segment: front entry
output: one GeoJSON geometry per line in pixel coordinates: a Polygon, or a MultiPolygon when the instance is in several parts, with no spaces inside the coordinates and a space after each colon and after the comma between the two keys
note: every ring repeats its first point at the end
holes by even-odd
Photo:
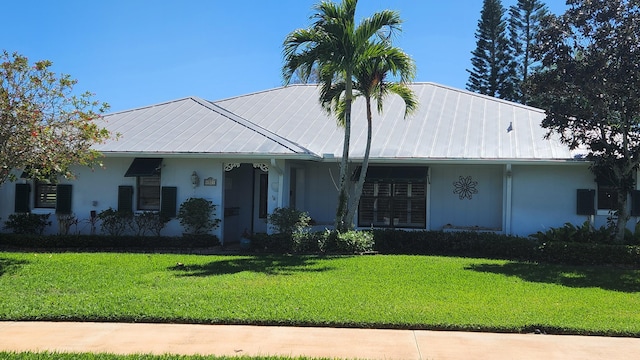
{"type": "Polygon", "coordinates": [[[224,239],[225,243],[237,243],[245,232],[249,233],[266,232],[267,199],[268,183],[268,173],[259,168],[255,168],[252,163],[238,163],[236,164],[225,164],[224,201],[225,206],[224,213],[224,239]]]}

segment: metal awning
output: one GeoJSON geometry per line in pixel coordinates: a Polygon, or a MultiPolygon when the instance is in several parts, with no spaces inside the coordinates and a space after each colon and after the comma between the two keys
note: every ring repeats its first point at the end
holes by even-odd
{"type": "Polygon", "coordinates": [[[150,176],[156,175],[160,174],[161,165],[163,158],[135,158],[129,167],[124,176],[127,177],[150,176]]]}

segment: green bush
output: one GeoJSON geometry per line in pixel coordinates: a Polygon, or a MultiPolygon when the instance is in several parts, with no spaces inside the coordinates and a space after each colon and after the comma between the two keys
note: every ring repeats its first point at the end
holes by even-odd
{"type": "Polygon", "coordinates": [[[133,229],[134,233],[138,235],[144,236],[148,232],[156,236],[160,236],[162,230],[170,219],[164,216],[157,212],[149,211],[144,211],[146,212],[136,213],[134,216],[132,224],[135,225],[133,229]]]}
{"type": "Polygon", "coordinates": [[[338,252],[350,254],[369,252],[374,249],[374,235],[369,231],[358,231],[352,230],[342,233],[337,233],[335,240],[335,245],[338,252]]]}
{"type": "Polygon", "coordinates": [[[91,250],[128,251],[132,250],[145,251],[151,251],[167,249],[178,251],[188,251],[189,249],[210,247],[215,245],[219,245],[219,240],[217,236],[211,235],[192,237],[161,237],[126,235],[119,236],[103,235],[80,235],[76,234],[64,235],[39,235],[17,234],[0,234],[0,246],[13,248],[36,249],[48,249],[53,250],[58,249],[91,250]]]}
{"type": "Polygon", "coordinates": [[[564,242],[591,243],[605,244],[612,243],[614,239],[614,229],[611,227],[602,227],[596,230],[588,220],[580,226],[576,226],[570,223],[565,223],[564,226],[556,228],[551,228],[544,232],[540,231],[530,236],[542,242],[560,241],[564,242]]]}
{"type": "Polygon", "coordinates": [[[217,228],[221,220],[216,218],[214,220],[216,206],[210,201],[203,198],[189,198],[181,204],[177,216],[181,225],[183,226],[188,234],[198,235],[207,234],[212,230],[217,228]]]}
{"type": "Polygon", "coordinates": [[[58,225],[59,231],[58,231],[60,235],[66,235],[70,233],[71,227],[75,225],[77,229],[78,221],[77,217],[73,214],[56,214],[58,225]]]}
{"type": "Polygon", "coordinates": [[[11,230],[16,234],[29,234],[42,235],[47,226],[51,226],[51,221],[49,221],[50,214],[17,213],[9,215],[8,220],[4,224],[4,229],[11,230]]]}
{"type": "Polygon", "coordinates": [[[530,260],[534,255],[537,243],[532,239],[493,233],[475,232],[412,231],[392,230],[374,230],[375,249],[381,253],[396,254],[437,255],[449,255],[473,257],[482,257],[519,260],[530,260]]]}
{"type": "Polygon", "coordinates": [[[302,232],[308,229],[311,219],[308,213],[292,208],[288,207],[286,208],[276,208],[267,218],[267,222],[275,228],[276,232],[283,234],[292,234],[302,232]]]}
{"type": "Polygon", "coordinates": [[[307,254],[312,253],[325,253],[329,244],[331,233],[329,230],[327,230],[320,232],[298,232],[293,235],[292,248],[293,253],[303,253],[307,254]]]}
{"type": "Polygon", "coordinates": [[[265,233],[256,233],[251,236],[251,249],[252,249],[258,252],[271,253],[291,253],[293,250],[293,237],[289,234],[284,234],[278,233],[269,235],[265,233]]]}
{"type": "Polygon", "coordinates": [[[104,210],[97,214],[97,218],[101,221],[101,229],[103,233],[108,235],[115,236],[120,236],[125,234],[127,230],[133,228],[133,213],[130,212],[118,211],[112,208],[107,208],[109,209],[104,210]]]}
{"type": "Polygon", "coordinates": [[[640,267],[640,246],[636,246],[616,244],[603,244],[589,243],[567,242],[544,242],[539,245],[537,253],[537,260],[544,262],[574,265],[623,265],[627,266],[640,267]]]}

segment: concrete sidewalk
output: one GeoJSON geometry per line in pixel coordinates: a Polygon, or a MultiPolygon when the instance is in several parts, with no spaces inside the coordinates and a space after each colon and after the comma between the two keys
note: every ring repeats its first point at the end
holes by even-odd
{"type": "Polygon", "coordinates": [[[276,327],[217,325],[97,323],[53,322],[0,322],[0,350],[13,351],[85,352],[127,354],[155,354],[248,355],[276,355],[356,359],[412,359],[454,360],[487,359],[564,359],[636,359],[640,353],[640,338],[621,338],[520,334],[507,334],[412,330],[276,327]]]}

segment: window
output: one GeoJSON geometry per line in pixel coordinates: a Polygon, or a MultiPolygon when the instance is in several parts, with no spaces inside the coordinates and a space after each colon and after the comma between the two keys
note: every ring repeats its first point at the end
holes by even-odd
{"type": "MultiPolygon", "coordinates": [[[[163,158],[134,158],[124,176],[127,177],[136,177],[137,189],[137,210],[158,211],[161,209],[161,197],[160,176],[163,158]]],[[[122,208],[122,211],[129,211],[131,203],[130,200],[132,195],[131,188],[121,187],[119,190],[119,209],[122,208]]]]}
{"type": "Polygon", "coordinates": [[[34,208],[55,208],[56,206],[57,193],[55,184],[46,183],[38,181],[35,181],[35,201],[34,208]]]}
{"type": "Polygon", "coordinates": [[[160,185],[160,175],[155,175],[151,176],[143,176],[137,177],[137,210],[152,210],[156,211],[160,210],[160,196],[161,192],[160,185]]]}
{"type": "MultiPolygon", "coordinates": [[[[72,214],[72,184],[53,184],[35,181],[34,184],[35,192],[33,202],[35,208],[55,209],[57,214],[72,214]]],[[[15,212],[19,213],[26,212],[30,212],[31,185],[27,184],[16,184],[15,203],[15,212]]]]}
{"type": "Polygon", "coordinates": [[[597,210],[614,210],[617,208],[618,194],[617,190],[612,186],[598,184],[597,199],[597,210]]]}
{"type": "Polygon", "coordinates": [[[358,219],[358,226],[363,227],[415,228],[426,228],[426,168],[402,167],[373,167],[368,170],[359,206],[358,219]]]}

